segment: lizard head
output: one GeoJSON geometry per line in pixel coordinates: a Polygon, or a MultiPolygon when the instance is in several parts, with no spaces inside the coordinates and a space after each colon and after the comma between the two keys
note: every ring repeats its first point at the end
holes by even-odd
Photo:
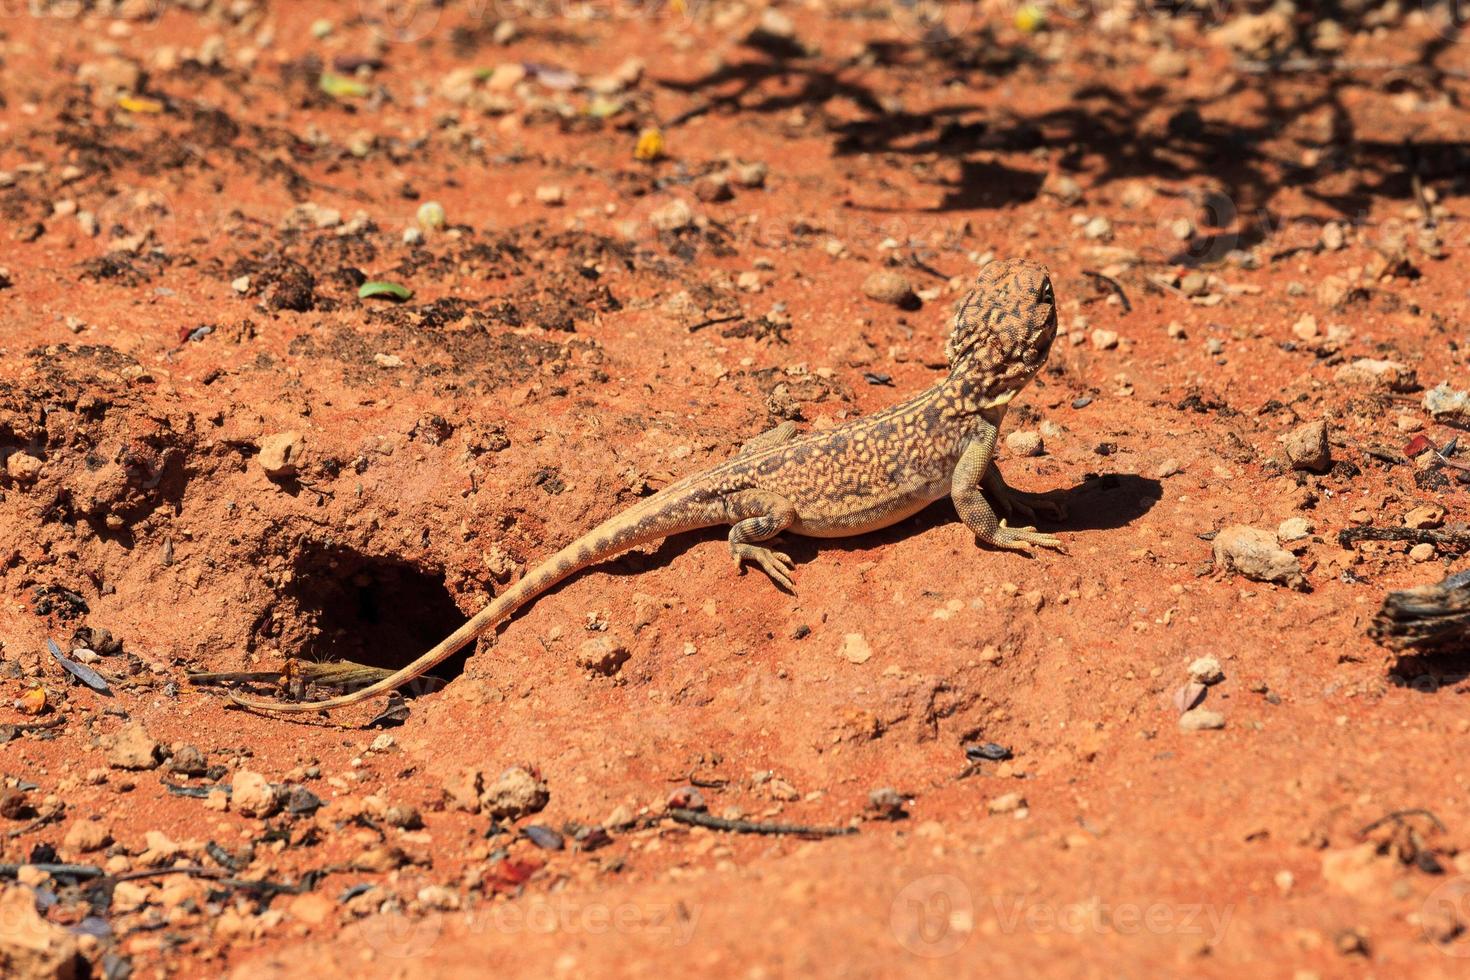
{"type": "Polygon", "coordinates": [[[1029,260],[1013,259],[992,262],[979,271],[976,283],[959,308],[945,351],[953,377],[958,375],[978,385],[985,398],[995,399],[1020,390],[1033,378],[1046,359],[1056,334],[1057,321],[1054,293],[1045,267],[1029,260]]]}

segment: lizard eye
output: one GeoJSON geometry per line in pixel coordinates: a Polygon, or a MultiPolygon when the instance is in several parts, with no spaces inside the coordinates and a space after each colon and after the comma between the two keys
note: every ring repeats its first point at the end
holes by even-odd
{"type": "Polygon", "coordinates": [[[1044,281],[1038,296],[1038,302],[1049,305],[1054,303],[1054,298],[1053,289],[1050,280],[1048,279],[1044,281]]]}

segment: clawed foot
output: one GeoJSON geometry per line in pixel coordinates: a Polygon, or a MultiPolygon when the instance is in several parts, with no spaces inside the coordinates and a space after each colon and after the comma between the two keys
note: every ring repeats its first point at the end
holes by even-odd
{"type": "Polygon", "coordinates": [[[1065,553],[1065,548],[1061,540],[1053,535],[1039,532],[1033,526],[1014,528],[1007,526],[1006,521],[1001,521],[999,527],[987,543],[1000,548],[1030,553],[1033,546],[1046,547],[1065,553]]]}
{"type": "Polygon", "coordinates": [[[732,552],[737,571],[743,571],[744,562],[754,562],[780,587],[792,593],[796,592],[791,574],[794,570],[794,561],[786,554],[750,544],[741,543],[732,546],[732,552]]]}

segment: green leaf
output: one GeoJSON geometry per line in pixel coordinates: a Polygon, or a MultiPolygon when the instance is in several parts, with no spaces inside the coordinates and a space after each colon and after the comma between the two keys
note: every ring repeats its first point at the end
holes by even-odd
{"type": "Polygon", "coordinates": [[[323,72],[319,81],[319,86],[323,92],[335,98],[365,97],[371,93],[368,86],[351,78],[346,77],[330,72],[323,72]]]}
{"type": "Polygon", "coordinates": [[[367,281],[358,289],[358,295],[360,299],[383,297],[399,301],[408,300],[413,294],[412,290],[400,284],[384,281],[367,281]]]}

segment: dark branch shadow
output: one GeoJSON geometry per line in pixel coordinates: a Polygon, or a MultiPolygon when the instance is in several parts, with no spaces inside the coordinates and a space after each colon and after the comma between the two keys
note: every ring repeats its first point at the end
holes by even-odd
{"type": "MultiPolygon", "coordinates": [[[[997,208],[1037,197],[1045,171],[1010,167],[987,156],[998,151],[1024,152],[1044,146],[1066,147],[1057,164],[1064,170],[1086,171],[1096,186],[1123,179],[1206,180],[1229,205],[1228,214],[1218,214],[1208,201],[1194,202],[1208,218],[1200,236],[1174,253],[1149,257],[1170,264],[1206,265],[1265,239],[1282,221],[1270,206],[1283,186],[1293,186],[1340,217],[1362,214],[1374,199],[1414,200],[1413,178],[1455,178],[1470,155],[1470,139],[1417,143],[1406,133],[1358,132],[1348,106],[1363,90],[1414,91],[1459,102],[1452,71],[1437,64],[1457,38],[1437,35],[1416,42],[1417,55],[1393,69],[1360,68],[1311,51],[1311,32],[1301,25],[1294,50],[1309,57],[1257,65],[1236,72],[1236,83],[1207,98],[1191,97],[1164,83],[1125,88],[1100,83],[1078,88],[1065,107],[1025,116],[990,89],[1024,69],[1042,73],[1052,70],[1026,44],[1004,44],[982,24],[960,36],[902,42],[871,42],[861,56],[841,61],[746,41],[749,55],[692,80],[659,79],[661,87],[696,97],[695,105],[668,122],[671,127],[708,112],[774,116],[799,107],[830,135],[835,155],[880,154],[959,161],[959,177],[950,179],[935,212],[997,208]],[[923,112],[887,111],[879,94],[863,82],[874,64],[890,69],[936,72],[975,91],[976,98],[923,112]],[[1289,150],[1283,155],[1269,148],[1295,120],[1324,114],[1326,131],[1295,139],[1311,163],[1289,150]],[[1218,104],[1254,96],[1262,107],[1241,122],[1239,113],[1219,112],[1218,104]],[[1140,131],[1139,120],[1167,112],[1162,130],[1140,131]]],[[[854,208],[884,211],[854,201],[854,208]]]]}

